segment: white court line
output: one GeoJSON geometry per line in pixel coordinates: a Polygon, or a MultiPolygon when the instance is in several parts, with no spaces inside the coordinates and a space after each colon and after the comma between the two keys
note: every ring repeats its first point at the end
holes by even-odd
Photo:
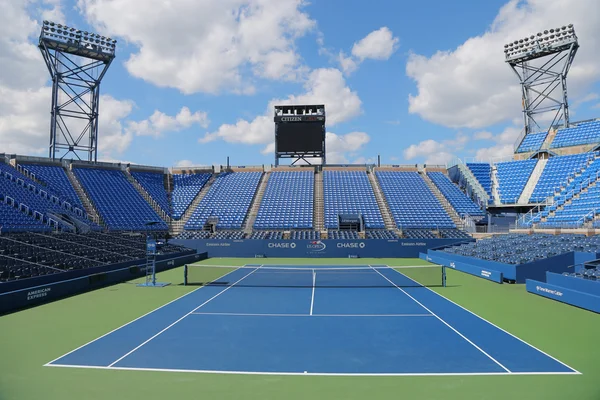
{"type": "Polygon", "coordinates": [[[355,376],[357,377],[362,376],[379,376],[383,377],[388,376],[451,376],[504,376],[527,375],[577,375],[573,372],[483,372],[461,373],[317,373],[309,372],[305,373],[295,372],[247,371],[213,370],[172,369],[154,368],[120,367],[93,366],[83,365],[74,365],[52,364],[51,367],[92,369],[111,370],[142,371],[192,373],[219,374],[244,375],[292,376],[338,376],[342,377],[355,376]]]}
{"type": "Polygon", "coordinates": [[[498,361],[489,354],[482,349],[452,326],[413,297],[400,287],[393,282],[380,272],[378,270],[374,269],[376,272],[393,285],[422,307],[429,312],[444,324],[460,336],[469,343],[486,356],[493,361],[502,368],[509,373],[513,373],[511,371],[498,361]]]}
{"type": "Polygon", "coordinates": [[[405,317],[433,317],[433,314],[299,314],[255,313],[250,313],[206,312],[194,312],[190,315],[205,315],[228,316],[245,316],[268,317],[338,317],[405,317]]]}
{"type": "MultiPolygon", "coordinates": [[[[166,306],[191,294],[209,285],[204,285],[193,290],[183,295],[178,297],[159,307],[146,313],[141,316],[134,319],[102,335],[60,356],[43,365],[48,366],[52,363],[82,348],[124,327],[136,321],[161,309],[166,306]]],[[[208,283],[211,283],[223,278],[232,273],[236,270],[227,272],[227,273],[215,279],[208,283]]]]}
{"type": "MultiPolygon", "coordinates": [[[[582,373],[563,362],[543,351],[522,339],[515,335],[509,332],[495,324],[482,317],[470,310],[440,294],[428,287],[423,286],[428,290],[444,299],[466,311],[496,328],[518,340],[541,353],[552,359],[557,362],[570,369],[575,373],[582,374],[582,373]]],[[[391,269],[397,273],[412,280],[405,275],[398,271],[393,268],[391,269]]]]}
{"type": "Polygon", "coordinates": [[[309,314],[312,315],[313,315],[314,302],[315,291],[316,283],[316,274],[314,268],[312,272],[313,272],[312,290],[311,299],[310,310],[309,314]]]}
{"type": "Polygon", "coordinates": [[[131,354],[152,340],[172,327],[191,314],[195,311],[199,309],[214,299],[227,291],[233,287],[238,283],[253,273],[260,268],[260,266],[255,269],[234,283],[218,293],[185,315],[169,325],[165,328],[142,343],[121,357],[116,360],[112,363],[107,366],[111,367],[131,354]]]}

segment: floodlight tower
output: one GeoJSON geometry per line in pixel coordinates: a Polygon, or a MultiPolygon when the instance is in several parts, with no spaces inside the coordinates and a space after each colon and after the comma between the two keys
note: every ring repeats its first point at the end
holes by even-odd
{"type": "Polygon", "coordinates": [[[70,154],[80,160],[97,161],[99,93],[100,83],[115,56],[116,40],[48,21],[43,21],[38,45],[52,79],[52,95],[49,158],[64,158],[70,154]]]}
{"type": "Polygon", "coordinates": [[[541,126],[536,120],[537,115],[545,113],[555,112],[550,127],[562,123],[569,125],[569,114],[566,78],[579,46],[577,37],[574,30],[573,23],[569,25],[551,29],[509,43],[504,46],[505,60],[519,78],[521,84],[525,134],[532,133],[540,130],[541,126]]]}

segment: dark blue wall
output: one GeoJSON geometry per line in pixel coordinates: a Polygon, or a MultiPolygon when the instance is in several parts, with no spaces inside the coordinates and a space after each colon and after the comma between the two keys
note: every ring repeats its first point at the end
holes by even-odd
{"type": "Polygon", "coordinates": [[[357,256],[363,258],[418,258],[420,252],[425,252],[429,249],[449,245],[456,243],[470,241],[463,239],[407,239],[381,240],[375,239],[355,240],[251,240],[177,239],[170,242],[194,249],[201,253],[207,252],[209,257],[253,257],[257,256],[291,258],[346,258],[350,256],[357,256]]]}

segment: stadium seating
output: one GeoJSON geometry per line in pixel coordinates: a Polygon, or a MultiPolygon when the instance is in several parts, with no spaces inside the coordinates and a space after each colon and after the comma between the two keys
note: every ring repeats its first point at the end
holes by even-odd
{"type": "Polygon", "coordinates": [[[429,189],[421,176],[416,172],[386,171],[377,171],[376,175],[391,211],[397,226],[403,229],[412,228],[455,228],[453,221],[433,194],[429,189]]]}
{"type": "MultiPolygon", "coordinates": [[[[3,234],[0,238],[0,282],[58,273],[73,270],[97,267],[122,262],[144,259],[146,255],[145,248],[145,237],[141,235],[133,236],[121,234],[112,234],[92,232],[88,234],[74,234],[68,233],[50,234],[41,234],[30,231],[21,233],[3,234]]],[[[184,250],[181,246],[166,244],[158,247],[158,254],[172,254],[184,250]]]]}
{"type": "Polygon", "coordinates": [[[341,240],[352,240],[359,239],[359,237],[358,232],[354,231],[346,230],[329,230],[328,233],[328,238],[330,239],[341,240]]]}
{"type": "Polygon", "coordinates": [[[527,134],[523,139],[516,152],[516,153],[520,153],[536,151],[540,149],[542,145],[548,134],[548,132],[540,132],[536,133],[527,134]]]}
{"type": "MultiPolygon", "coordinates": [[[[36,232],[49,231],[53,229],[49,225],[45,224],[43,220],[35,219],[34,216],[27,214],[10,205],[0,201],[0,233],[24,231],[36,232]]],[[[1,184],[0,188],[2,188],[1,184]]]]}
{"type": "Polygon", "coordinates": [[[241,229],[243,223],[254,196],[263,172],[227,172],[221,174],[217,177],[206,195],[193,212],[190,218],[185,225],[183,229],[190,230],[201,230],[209,217],[214,217],[218,218],[217,229],[241,229]]]}
{"type": "Polygon", "coordinates": [[[580,172],[587,164],[591,156],[589,153],[580,154],[556,157],[549,158],[545,167],[529,200],[530,203],[536,203],[545,201],[549,196],[553,196],[556,190],[566,181],[568,177],[580,172]]]}
{"type": "Polygon", "coordinates": [[[580,123],[575,126],[569,128],[561,129],[558,131],[550,147],[553,148],[557,148],[580,145],[600,142],[600,120],[594,120],[596,121],[591,121],[580,123]]]}
{"type": "Polygon", "coordinates": [[[313,230],[293,230],[295,231],[291,231],[290,239],[295,240],[315,240],[319,239],[319,232],[317,232],[313,230]]]}
{"type": "Polygon", "coordinates": [[[407,229],[402,232],[404,237],[406,238],[413,239],[435,239],[437,238],[432,231],[428,230],[420,229],[407,229]]]}
{"type": "Polygon", "coordinates": [[[164,175],[160,173],[146,172],[131,171],[131,174],[135,179],[157,203],[160,207],[167,215],[171,215],[168,195],[164,185],[164,175]]]}
{"type": "Polygon", "coordinates": [[[383,229],[385,225],[375,198],[371,184],[365,171],[323,171],[323,178],[324,206],[325,228],[334,229],[338,228],[338,214],[362,214],[366,229],[383,229]]]}
{"type": "MultiPolygon", "coordinates": [[[[0,163],[0,201],[8,203],[34,218],[39,219],[43,224],[48,224],[50,219],[56,221],[58,228],[67,228],[59,219],[50,215],[49,212],[59,216],[65,216],[70,219],[79,221],[81,223],[90,225],[94,225],[82,215],[78,215],[73,212],[71,206],[63,202],[57,197],[50,194],[38,184],[25,177],[13,168],[4,164],[0,163]]],[[[15,230],[19,224],[15,222],[10,229],[15,230]]]]}
{"type": "Polygon", "coordinates": [[[365,237],[368,239],[383,239],[385,240],[398,239],[398,235],[394,232],[393,231],[385,230],[379,229],[381,230],[367,230],[365,233],[365,237]]]}
{"type": "Polygon", "coordinates": [[[71,184],[64,169],[59,166],[25,164],[27,165],[21,165],[30,172],[34,174],[37,179],[45,183],[48,188],[60,194],[62,198],[69,202],[73,205],[83,210],[84,208],[75,190],[71,184]]]}
{"type": "Polygon", "coordinates": [[[283,239],[283,231],[255,231],[250,235],[249,239],[272,240],[279,240],[283,239]]]}
{"type": "Polygon", "coordinates": [[[182,215],[186,212],[191,203],[209,180],[212,175],[211,173],[194,173],[190,174],[173,174],[173,190],[171,198],[172,210],[172,217],[177,220],[181,219],[182,215]]]}
{"type": "Polygon", "coordinates": [[[483,217],[485,214],[470,198],[459,189],[457,185],[453,184],[447,176],[441,172],[428,172],[427,174],[456,211],[459,215],[463,216],[467,214],[474,217],[483,217]]]}
{"type": "Polygon", "coordinates": [[[123,171],[115,170],[84,168],[75,168],[74,172],[109,229],[114,230],[129,230],[134,231],[157,230],[167,230],[168,226],[158,215],[127,179],[123,171]],[[147,225],[151,222],[155,222],[155,225],[147,225]]]}
{"type": "Polygon", "coordinates": [[[314,185],[314,171],[280,171],[278,172],[271,172],[263,198],[253,227],[257,229],[309,229],[313,227],[314,185]]]}
{"type": "Polygon", "coordinates": [[[523,264],[572,251],[587,252],[600,252],[600,235],[589,237],[583,235],[565,234],[560,235],[538,234],[527,235],[523,234],[509,234],[497,236],[443,249],[443,252],[510,264],[523,264]]]}
{"type": "Polygon", "coordinates": [[[498,189],[501,203],[508,204],[514,204],[518,202],[519,198],[537,163],[538,159],[530,159],[525,160],[497,163],[496,165],[497,169],[498,189]]]}
{"type": "Polygon", "coordinates": [[[491,168],[490,164],[486,163],[467,163],[466,165],[471,171],[480,184],[489,196],[492,199],[491,180],[491,168]]]}

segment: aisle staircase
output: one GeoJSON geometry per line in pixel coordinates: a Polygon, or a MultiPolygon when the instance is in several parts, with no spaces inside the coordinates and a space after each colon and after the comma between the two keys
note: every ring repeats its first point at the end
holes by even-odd
{"type": "Polygon", "coordinates": [[[271,172],[264,172],[259,183],[253,199],[250,206],[249,210],[242,225],[244,232],[248,235],[252,233],[253,226],[255,221],[266,190],[267,184],[270,177],[271,172]]]}
{"type": "Polygon", "coordinates": [[[459,214],[441,192],[429,177],[423,169],[419,173],[431,191],[440,203],[458,229],[463,229],[463,221],[459,214]]]}
{"type": "Polygon", "coordinates": [[[99,225],[106,226],[105,223],[100,215],[89,198],[86,192],[74,173],[73,172],[70,165],[68,166],[63,166],[69,180],[84,207],[84,208],[89,219],[99,225]]]}
{"type": "Polygon", "coordinates": [[[218,175],[219,174],[213,174],[206,183],[198,193],[185,211],[179,220],[172,220],[170,227],[170,232],[172,236],[176,236],[183,232],[185,225],[192,215],[202,200],[206,195],[212,186],[218,175]]]}
{"type": "Polygon", "coordinates": [[[133,176],[129,168],[126,168],[124,172],[127,179],[135,188],[138,192],[146,201],[153,209],[162,220],[169,224],[171,223],[171,218],[159,205],[156,201],[145,189],[133,176]]]}
{"type": "Polygon", "coordinates": [[[493,164],[491,168],[492,194],[492,198],[493,196],[492,203],[495,204],[501,204],[499,190],[498,192],[499,184],[497,174],[497,167],[493,164]]]}
{"type": "Polygon", "coordinates": [[[396,224],[388,204],[376,178],[375,174],[373,170],[367,172],[368,177],[371,185],[382,217],[387,230],[397,230],[396,224]]]}
{"type": "Polygon", "coordinates": [[[313,228],[318,232],[322,232],[325,230],[324,223],[324,199],[323,176],[323,171],[319,169],[315,172],[314,181],[314,189],[313,212],[313,228]]]}
{"type": "Polygon", "coordinates": [[[528,204],[531,196],[543,172],[548,161],[548,159],[539,159],[531,175],[518,200],[518,204],[528,204]]]}

